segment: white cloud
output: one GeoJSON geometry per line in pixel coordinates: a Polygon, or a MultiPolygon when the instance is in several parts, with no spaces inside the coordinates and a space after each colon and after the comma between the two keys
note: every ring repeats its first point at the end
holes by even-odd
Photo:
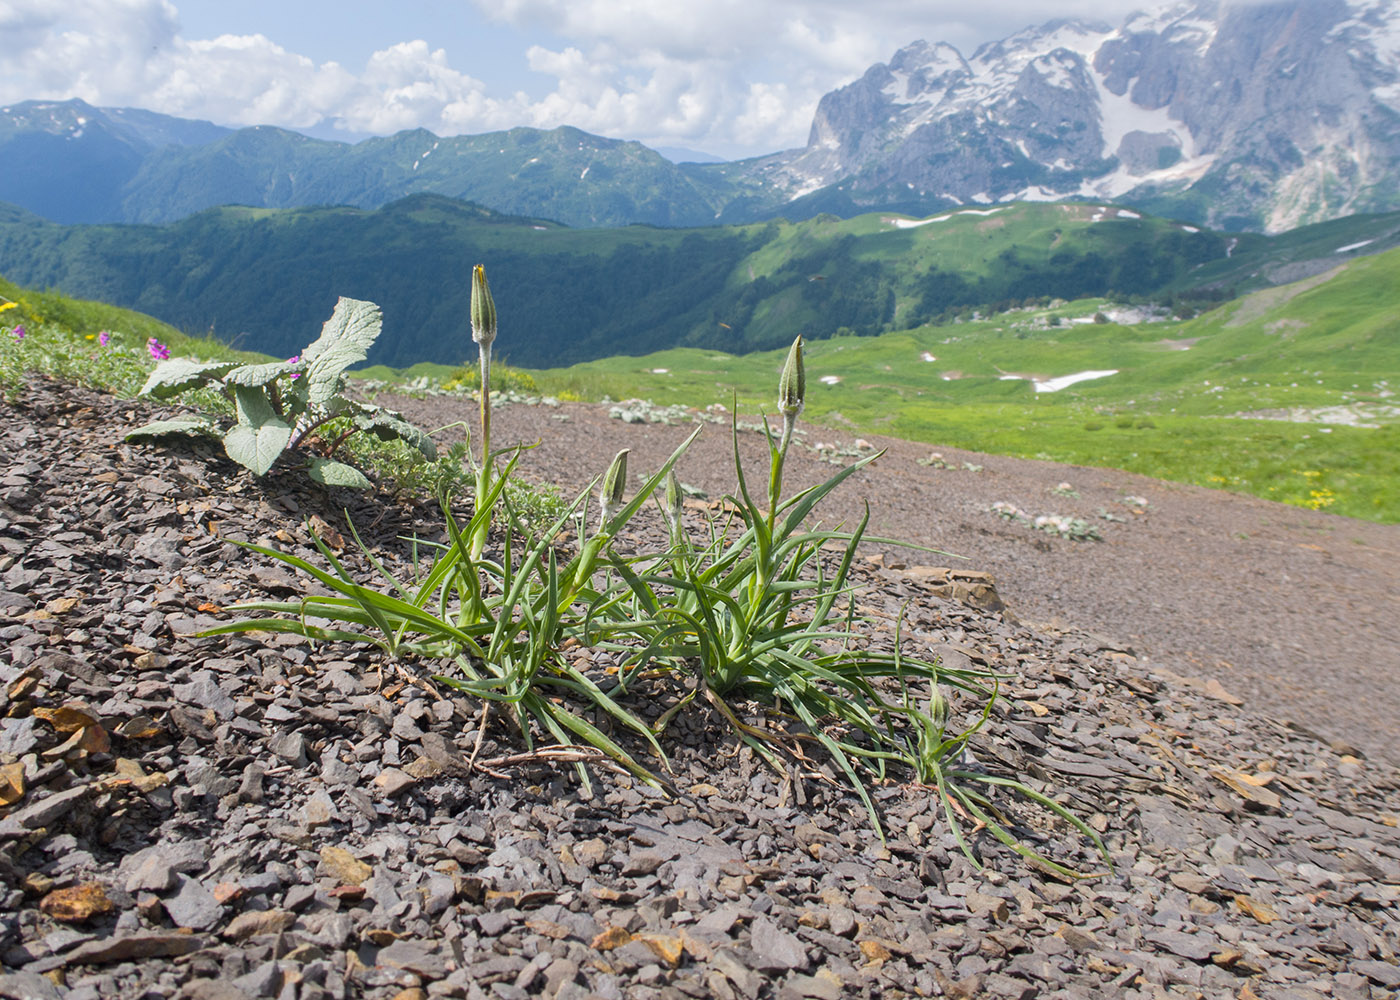
{"type": "MultiPolygon", "coordinates": [[[[553,82],[544,94],[504,93],[468,73],[431,40],[386,38],[363,65],[316,61],[279,45],[274,24],[261,33],[194,39],[182,35],[176,0],[0,0],[0,35],[6,50],[0,65],[0,101],[80,97],[106,107],[128,105],[235,125],[262,123],[302,129],[327,120],[352,133],[387,133],[416,126],[447,134],[532,125],[546,128],[567,124],[606,135],[699,147],[730,155],[746,155],[804,144],[818,99],[916,38],[950,41],[967,52],[981,39],[997,38],[1049,16],[1041,0],[984,0],[975,13],[949,0],[864,0],[694,0],[688,3],[621,0],[456,0],[458,8],[514,28],[521,38],[555,39],[548,44],[522,44],[519,60],[553,82]]],[[[1139,4],[1132,0],[1056,0],[1056,16],[1118,17],[1139,4]]],[[[345,17],[336,0],[298,0],[295,17],[345,17]]]]}

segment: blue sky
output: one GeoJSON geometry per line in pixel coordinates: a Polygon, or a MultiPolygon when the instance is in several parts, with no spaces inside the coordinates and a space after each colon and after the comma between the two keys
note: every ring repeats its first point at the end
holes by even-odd
{"type": "Polygon", "coordinates": [[[229,125],[272,124],[350,140],[419,126],[441,134],[475,133],[523,125],[546,128],[567,124],[600,134],[733,157],[755,155],[804,144],[818,99],[917,38],[950,42],[968,55],[976,45],[1059,16],[1091,17],[1116,23],[1134,9],[1157,6],[1149,0],[886,0],[288,0],[0,0],[0,103],[78,97],[100,106],[132,106],[229,125]]]}

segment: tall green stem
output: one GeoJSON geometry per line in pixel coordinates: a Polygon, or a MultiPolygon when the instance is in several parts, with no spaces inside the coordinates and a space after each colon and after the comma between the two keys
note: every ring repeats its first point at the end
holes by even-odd
{"type": "MultiPolygon", "coordinates": [[[[481,455],[477,470],[475,502],[477,506],[477,515],[481,514],[481,506],[491,487],[491,447],[490,432],[491,404],[489,379],[490,371],[491,347],[497,332],[496,311],[483,266],[477,265],[473,268],[470,310],[472,338],[479,346],[481,384],[480,390],[481,455]]],[[[489,534],[490,516],[478,518],[478,526],[471,540],[470,553],[474,561],[480,558],[489,534]]]]}
{"type": "MultiPolygon", "coordinates": [[[[489,495],[491,484],[491,405],[489,381],[491,347],[488,342],[480,347],[480,365],[481,377],[480,400],[481,453],[477,469],[475,499],[478,514],[484,498],[489,495]]],[[[473,560],[479,559],[485,546],[489,529],[489,518],[481,522],[471,542],[471,555],[473,560]]]]}

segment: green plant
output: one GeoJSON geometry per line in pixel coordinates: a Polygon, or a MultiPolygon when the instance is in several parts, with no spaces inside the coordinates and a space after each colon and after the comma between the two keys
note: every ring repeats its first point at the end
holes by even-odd
{"type": "MultiPolygon", "coordinates": [[[[140,394],[165,400],[196,388],[215,385],[233,404],[235,421],[221,436],[228,456],[258,476],[264,475],[285,450],[300,448],[309,453],[308,475],[320,483],[366,488],[370,482],[356,469],[333,458],[348,436],[360,430],[384,439],[400,439],[417,448],[427,460],[435,457],[436,447],[427,435],[394,412],[344,395],[345,369],[365,359],[381,328],[380,310],[374,303],[341,297],[317,340],[287,362],[248,364],[230,361],[165,360],[150,374],[140,394]],[[323,433],[337,418],[347,418],[332,438],[323,433]]],[[[199,415],[154,422],[126,433],[129,440],[170,434],[219,435],[216,422],[199,415]]]]}
{"type": "MultiPolygon", "coordinates": [[[[419,657],[442,665],[436,681],[505,710],[529,747],[534,743],[533,725],[568,748],[587,748],[653,784],[659,779],[574,705],[583,701],[641,738],[661,757],[661,750],[650,729],[584,673],[567,656],[566,641],[624,635],[634,626],[622,619],[594,619],[610,602],[593,584],[594,572],[613,538],[637,512],[697,435],[698,427],[625,504],[627,452],[617,455],[603,479],[597,527],[587,530],[587,488],[548,523],[511,500],[512,476],[522,450],[516,447],[499,470],[490,447],[490,390],[482,393],[481,456],[474,461],[476,490],[470,519],[462,525],[452,512],[450,491],[461,479],[444,475],[444,491],[440,496],[449,543],[414,543],[424,559],[416,558],[414,579],[400,582],[354,535],[362,553],[383,578],[383,587],[363,586],[321,540],[315,542],[331,569],[326,571],[297,556],[257,545],[245,546],[307,574],[329,591],[290,601],[244,603],[231,610],[290,617],[255,617],[215,627],[207,635],[263,630],[287,632],[320,641],[370,641],[391,658],[419,657]],[[579,552],[562,563],[553,542],[577,511],[581,522],[579,552]],[[493,522],[503,527],[498,555],[486,552],[493,522]]],[[[497,323],[482,267],[473,270],[472,333],[481,350],[482,385],[490,385],[490,349],[497,323]]],[[[458,464],[470,458],[465,444],[450,455],[458,464]]]]}
{"type": "MultiPolygon", "coordinates": [[[[510,393],[531,394],[538,394],[539,390],[534,378],[529,372],[500,363],[493,363],[490,375],[493,391],[510,393]]],[[[441,382],[441,389],[450,392],[463,392],[480,390],[481,382],[480,368],[464,367],[458,369],[441,382]]]]}
{"type": "MultiPolygon", "coordinates": [[[[449,496],[441,497],[448,542],[416,544],[413,579],[401,582],[355,537],[362,553],[383,578],[379,586],[362,585],[321,540],[315,541],[330,570],[268,547],[246,546],[309,575],[326,591],[294,600],[241,604],[234,609],[265,615],[221,625],[206,635],[264,630],[293,633],[318,641],[370,641],[388,656],[433,660],[435,681],[483,701],[483,728],[496,705],[531,748],[542,734],[574,757],[586,783],[582,759],[607,760],[654,784],[661,780],[604,727],[622,727],[664,762],[659,736],[675,713],[702,696],[761,758],[781,768],[783,752],[807,761],[804,744],[822,747],[864,803],[876,830],[883,835],[869,784],[886,779],[890,764],[908,764],[988,825],[994,834],[1034,860],[1038,855],[997,824],[988,797],[965,781],[1008,787],[1042,801],[1016,781],[968,771],[949,762],[974,729],[950,742],[942,734],[947,717],[914,704],[907,694],[909,682],[945,683],[987,703],[984,720],[996,695],[996,676],[981,669],[954,670],[901,654],[898,631],[892,651],[868,648],[850,574],[870,514],[851,532],[806,523],[819,502],[881,454],[867,454],[818,485],[783,497],[784,463],[806,395],[802,339],[793,342],[779,382],[780,432],[761,424],[768,450],[767,495],[756,501],[741,461],[737,420],[730,424],[738,491],[724,498],[730,515],[707,521],[705,538],[694,544],[685,530],[676,464],[703,427],[697,427],[627,501],[627,450],[618,453],[600,483],[596,524],[589,516],[590,485],[547,526],[526,522],[507,494],[521,449],[511,449],[501,468],[489,446],[490,392],[483,392],[482,429],[471,518],[464,525],[455,518],[449,496]],[[659,552],[621,555],[612,542],[663,483],[668,542],[659,552]],[[655,670],[693,680],[692,690],[652,726],[627,708],[626,699],[655,670]],[[581,668],[569,651],[577,644],[621,653],[617,677],[607,682],[581,668]],[[787,728],[743,721],[737,700],[760,699],[787,728]],[[554,542],[571,519],[577,526],[578,550],[565,560],[554,542]]],[[[481,267],[474,270],[473,332],[481,348],[483,387],[490,385],[490,347],[497,325],[481,267]]]]}
{"type": "Polygon", "coordinates": [[[612,559],[630,601],[629,617],[650,630],[648,645],[630,660],[630,674],[659,661],[695,674],[696,690],[726,719],[741,740],[778,769],[780,744],[800,756],[799,740],[813,740],[827,751],[865,804],[877,831],[881,826],[867,787],[869,777],[884,777],[884,762],[896,757],[901,738],[884,724],[894,717],[878,688],[881,678],[915,676],[936,680],[940,675],[970,691],[985,693],[986,673],[940,670],[935,663],[899,658],[898,654],[857,648],[850,571],[869,516],[852,532],[807,526],[807,519],[821,500],[882,453],[868,454],[819,484],[788,498],[782,497],[783,464],[806,396],[801,337],[792,344],[779,381],[778,407],[784,421],[777,437],[763,424],[770,458],[765,504],[754,500],[739,454],[737,423],[731,428],[738,493],[724,498],[732,513],[723,522],[707,524],[707,537],[696,546],[682,525],[680,483],[670,477],[664,507],[670,535],[669,550],[649,562],[612,559]],[[801,735],[771,731],[742,722],[728,700],[741,695],[784,708],[800,723],[801,735]],[[834,546],[841,552],[833,568],[824,564],[822,550],[834,546]]]}
{"type": "MultiPolygon", "coordinates": [[[[971,819],[1014,852],[1056,874],[1068,878],[1084,877],[1080,873],[1053,861],[1020,840],[1007,829],[1000,811],[984,789],[1003,789],[1039,805],[1066,822],[1090,840],[1106,862],[1112,865],[1107,849],[1096,832],[1054,799],[1014,778],[990,774],[976,766],[967,745],[989,719],[999,695],[999,685],[994,686],[975,721],[957,733],[949,734],[950,704],[940,689],[938,676],[928,679],[929,699],[921,706],[900,672],[900,700],[885,709],[904,716],[908,724],[902,727],[887,721],[887,729],[903,741],[896,755],[913,769],[919,781],[936,789],[944,814],[961,850],[977,867],[981,866],[964,834],[963,819],[971,819]]],[[[896,629],[897,636],[904,618],[902,609],[896,629]]]]}

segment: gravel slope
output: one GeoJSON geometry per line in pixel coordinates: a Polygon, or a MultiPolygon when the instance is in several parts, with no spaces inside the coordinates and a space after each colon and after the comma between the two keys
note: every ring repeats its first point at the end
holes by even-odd
{"type": "MultiPolygon", "coordinates": [[[[868,498],[872,531],[966,556],[956,565],[993,574],[1000,594],[1016,616],[1029,622],[1062,623],[1103,633],[1158,669],[1218,683],[1252,708],[1400,763],[1400,526],[1373,524],[1271,502],[1108,470],[991,456],[870,437],[887,454],[832,497],[823,510],[830,519],[855,519],[868,498]],[[1102,532],[1102,542],[1072,541],[996,517],[988,508],[1005,501],[1032,515],[1061,514],[1086,518],[1102,532]],[[934,469],[918,463],[937,450],[951,469],[934,469]],[[1051,492],[1065,481],[1080,495],[1076,499],[1051,492]],[[1143,497],[1146,508],[1123,502],[1126,497],[1143,497]],[[1103,510],[1127,521],[1104,521],[1103,510]]],[[[516,405],[497,410],[493,428],[496,445],[539,442],[522,456],[522,468],[571,492],[602,472],[617,449],[631,447],[634,470],[654,469],[688,432],[684,427],[630,424],[608,417],[609,407],[567,404],[557,409],[516,405]]],[[[682,480],[718,496],[735,488],[728,423],[708,427],[677,469],[682,480]]],[[[473,406],[449,397],[390,400],[423,427],[476,420],[473,406]]],[[[794,486],[818,482],[836,468],[794,448],[786,473],[794,486]]],[[[755,479],[767,460],[758,434],[741,434],[755,479]]],[[[848,447],[856,440],[847,431],[811,429],[804,440],[848,447]]],[[[927,554],[891,551],[890,560],[922,564],[941,561],[927,554]]]]}
{"type": "MultiPolygon", "coordinates": [[[[1023,775],[1102,831],[1115,870],[1071,884],[1038,873],[985,833],[971,837],[983,869],[960,853],[934,791],[899,776],[874,790],[888,837],[882,844],[854,796],[805,759],[776,774],[754,758],[712,714],[683,711],[665,734],[673,795],[594,766],[592,792],[549,754],[522,755],[517,737],[492,726],[477,750],[478,705],[445,696],[427,677],[440,665],[388,662],[363,643],[309,646],[292,637],[191,638],[237,600],[294,593],[305,584],[232,540],[261,540],[312,558],[307,518],[343,529],[346,512],[390,570],[408,575],[409,535],[440,535],[434,510],[378,493],[323,492],[289,469],[256,481],[206,446],[132,447],[119,433],[148,419],[140,405],[37,381],[19,405],[0,404],[0,998],[419,999],[430,997],[650,1000],[949,996],[1081,1000],[1177,996],[1376,1000],[1400,989],[1400,772],[1383,758],[1360,755],[1233,698],[1227,687],[1185,678],[1115,641],[1072,623],[1071,614],[1111,588],[1080,574],[1111,572],[1115,531],[1144,555],[1227,522],[1205,519],[1215,497],[1077,472],[1085,503],[1110,503],[1127,484],[1150,499],[1146,515],[1108,524],[1103,545],[1043,539],[992,519],[983,488],[1029,507],[1043,498],[1042,467],[987,460],[983,473],[928,472],[895,449],[865,479],[882,519],[997,567],[1019,620],[939,595],[936,576],[896,566],[892,553],[858,572],[872,643],[891,643],[890,621],[909,602],[904,641],[917,655],[993,667],[1011,677],[997,711],[971,747],[980,768],[1023,775]],[[1014,588],[1050,583],[1040,607],[1014,588]]],[[[503,435],[551,432],[529,461],[572,481],[595,471],[620,441],[646,466],[681,431],[623,426],[589,408],[570,408],[567,422],[522,407],[502,412],[503,435]]],[[[1103,866],[1078,836],[1006,801],[1019,834],[1058,860],[1089,871],[1103,866]]],[[[684,478],[721,477],[723,450],[711,433],[684,478]]],[[[660,713],[684,692],[660,679],[638,697],[638,710],[660,713]]],[[[582,669],[606,667],[603,656],[576,649],[582,669]]],[[[1265,552],[1296,544],[1286,524],[1265,552]]],[[[371,569],[347,546],[346,563],[367,578],[371,569]]],[[[737,704],[753,726],[773,720],[737,704]]],[[[1162,581],[1156,565],[1136,585],[1162,581]]]]}

